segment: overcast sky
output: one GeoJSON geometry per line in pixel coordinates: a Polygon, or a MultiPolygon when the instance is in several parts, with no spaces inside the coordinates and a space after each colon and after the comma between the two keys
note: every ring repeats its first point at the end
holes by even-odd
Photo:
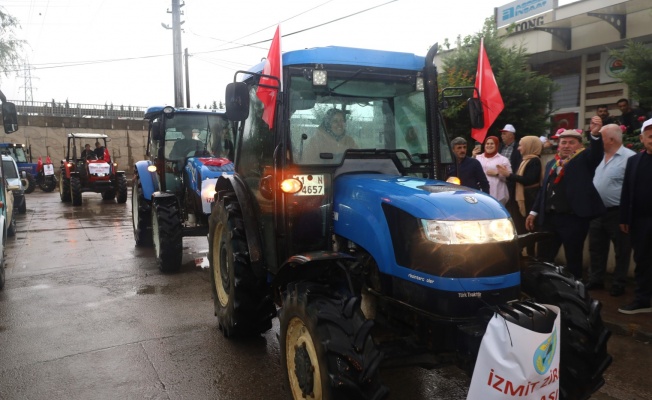
{"type": "MultiPolygon", "coordinates": [[[[282,51],[331,45],[404,51],[424,55],[432,44],[479,32],[486,17],[493,17],[494,8],[511,1],[463,0],[442,1],[426,0],[353,0],[249,1],[186,0],[182,9],[182,47],[190,53],[189,67],[191,104],[209,105],[224,98],[224,86],[231,81],[236,70],[249,68],[267,55],[270,42],[254,45],[249,44],[271,39],[279,22],[283,36],[305,30],[282,39],[282,51]]],[[[32,68],[0,78],[0,86],[9,100],[25,100],[31,77],[31,100],[78,103],[144,106],[174,103],[172,30],[164,29],[161,24],[172,25],[171,0],[1,0],[0,6],[19,20],[22,28],[17,33],[20,38],[26,40],[25,53],[32,68]]],[[[574,0],[561,0],[561,4],[574,0]]]]}

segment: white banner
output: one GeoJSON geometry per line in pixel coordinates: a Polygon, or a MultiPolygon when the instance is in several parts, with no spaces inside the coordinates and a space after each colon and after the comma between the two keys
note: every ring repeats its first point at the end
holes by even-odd
{"type": "Polygon", "coordinates": [[[109,164],[104,162],[102,163],[89,163],[88,165],[88,169],[90,174],[94,174],[100,176],[105,176],[109,174],[111,172],[109,164]]]}
{"type": "Polygon", "coordinates": [[[54,175],[54,169],[53,164],[44,164],[43,167],[44,171],[44,175],[47,176],[54,175]]]}
{"type": "Polygon", "coordinates": [[[508,399],[531,400],[559,400],[560,325],[559,308],[551,305],[544,305],[557,314],[552,332],[541,334],[522,327],[508,321],[498,314],[494,315],[489,323],[485,334],[482,340],[467,399],[500,400],[508,399]]]}

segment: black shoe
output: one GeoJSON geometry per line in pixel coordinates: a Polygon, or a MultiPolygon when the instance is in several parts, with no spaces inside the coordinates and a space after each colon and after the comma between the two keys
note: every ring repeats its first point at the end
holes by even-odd
{"type": "Polygon", "coordinates": [[[634,302],[621,307],[617,310],[621,313],[626,314],[651,313],[652,312],[652,308],[649,303],[647,304],[642,304],[638,302],[634,301],[634,302]]]}
{"type": "Polygon", "coordinates": [[[590,282],[586,284],[585,285],[586,290],[600,290],[604,289],[604,283],[598,282],[590,282]]]}
{"type": "Polygon", "coordinates": [[[623,286],[618,285],[614,285],[611,287],[610,294],[611,296],[616,297],[623,295],[625,292],[625,287],[623,286]]]}

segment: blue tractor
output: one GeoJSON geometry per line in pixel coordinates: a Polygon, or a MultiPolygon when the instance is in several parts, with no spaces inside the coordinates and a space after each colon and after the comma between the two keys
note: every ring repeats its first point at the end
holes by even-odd
{"type": "Polygon", "coordinates": [[[135,162],[132,195],[132,211],[134,238],[137,246],[153,245],[161,272],[173,272],[178,270],[182,263],[182,238],[189,236],[206,236],[208,231],[208,218],[214,198],[214,189],[217,178],[223,175],[232,173],[233,143],[230,137],[231,126],[223,111],[165,107],[150,107],[143,116],[149,123],[146,153],[148,159],[135,162]]]}
{"type": "MultiPolygon", "coordinates": [[[[472,374],[489,316],[498,314],[530,330],[552,331],[549,305],[560,307],[560,394],[565,399],[585,399],[604,383],[602,375],[612,360],[606,346],[609,335],[601,320],[599,303],[590,298],[582,283],[560,266],[521,257],[523,242],[537,237],[517,237],[510,214],[496,199],[475,190],[443,181],[444,169],[454,161],[442,120],[433,46],[426,57],[405,53],[338,47],[315,48],[282,53],[282,78],[262,74],[263,63],[238,73],[226,89],[226,113],[235,126],[234,173],[220,176],[215,185],[215,204],[210,218],[209,243],[210,279],[218,325],[226,337],[257,334],[268,331],[278,312],[281,361],[293,398],[378,399],[388,393],[379,378],[379,367],[409,364],[432,367],[454,364],[472,374]],[[261,89],[279,88],[272,130],[262,117],[266,110],[256,93],[261,89]]],[[[477,121],[474,107],[470,107],[472,121],[477,121]]]]}
{"type": "Polygon", "coordinates": [[[45,192],[52,192],[57,186],[57,179],[55,174],[53,165],[49,156],[46,156],[45,164],[40,156],[35,164],[32,159],[31,147],[24,144],[16,143],[0,143],[0,152],[10,156],[15,160],[21,174],[23,185],[27,194],[32,193],[37,186],[45,192]]]}

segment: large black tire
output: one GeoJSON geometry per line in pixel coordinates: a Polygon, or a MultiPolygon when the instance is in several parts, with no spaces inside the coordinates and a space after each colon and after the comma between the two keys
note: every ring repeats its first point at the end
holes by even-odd
{"type": "Polygon", "coordinates": [[[46,176],[40,181],[38,185],[41,190],[45,192],[51,192],[56,188],[57,184],[57,180],[55,175],[49,175],[51,176],[46,176]]]}
{"type": "Polygon", "coordinates": [[[242,214],[237,200],[232,193],[223,197],[213,211],[217,216],[217,223],[212,225],[209,234],[209,252],[210,278],[215,311],[220,329],[226,337],[253,335],[268,331],[272,326],[272,320],[276,315],[276,309],[271,299],[269,289],[265,279],[256,277],[251,270],[247,242],[242,214]]]}
{"type": "Polygon", "coordinates": [[[137,176],[134,176],[132,184],[132,223],[135,242],[137,246],[152,246],[151,215],[151,205],[145,200],[140,182],[137,176]]]}
{"type": "Polygon", "coordinates": [[[26,177],[20,181],[22,181],[24,188],[24,192],[28,194],[33,192],[35,190],[36,186],[36,182],[34,177],[31,173],[27,172],[26,173],[26,177]]]}
{"type": "Polygon", "coordinates": [[[22,200],[19,206],[18,207],[18,213],[21,214],[25,214],[27,210],[26,205],[26,198],[27,197],[23,196],[22,200]]]}
{"type": "Polygon", "coordinates": [[[82,193],[81,182],[80,178],[76,176],[72,176],[70,179],[70,194],[73,207],[74,206],[81,206],[82,202],[82,193]]]}
{"type": "Polygon", "coordinates": [[[156,257],[158,261],[160,270],[165,273],[169,273],[176,272],[180,269],[182,261],[182,249],[183,229],[178,208],[175,204],[155,203],[152,208],[151,217],[151,222],[155,252],[156,257]]]}
{"type": "Polygon", "coordinates": [[[125,175],[120,175],[118,176],[117,177],[117,190],[116,199],[117,203],[126,203],[128,195],[127,179],[125,175]]]}
{"type": "Polygon", "coordinates": [[[62,202],[70,202],[71,200],[70,189],[70,180],[68,179],[62,174],[62,175],[59,182],[59,187],[60,197],[62,202]]]}
{"type": "Polygon", "coordinates": [[[17,231],[16,224],[16,214],[15,210],[12,214],[12,216],[11,221],[8,222],[7,231],[7,236],[10,237],[16,236],[15,235],[17,231]]]}
{"type": "Polygon", "coordinates": [[[612,358],[607,352],[607,343],[611,332],[605,328],[600,315],[601,305],[598,301],[591,298],[581,282],[575,280],[570,273],[563,271],[561,267],[543,263],[536,263],[527,267],[523,273],[521,287],[526,297],[531,298],[539,303],[558,306],[561,310],[560,361],[560,398],[566,400],[587,399],[604,384],[603,373],[612,362],[612,358]]]}
{"type": "Polygon", "coordinates": [[[330,400],[351,399],[382,399],[389,390],[380,383],[379,367],[383,357],[375,346],[370,334],[373,324],[373,320],[366,320],[360,308],[360,298],[338,295],[331,287],[309,282],[299,282],[288,285],[279,319],[280,325],[280,348],[283,368],[294,399],[313,398],[330,400]]]}

